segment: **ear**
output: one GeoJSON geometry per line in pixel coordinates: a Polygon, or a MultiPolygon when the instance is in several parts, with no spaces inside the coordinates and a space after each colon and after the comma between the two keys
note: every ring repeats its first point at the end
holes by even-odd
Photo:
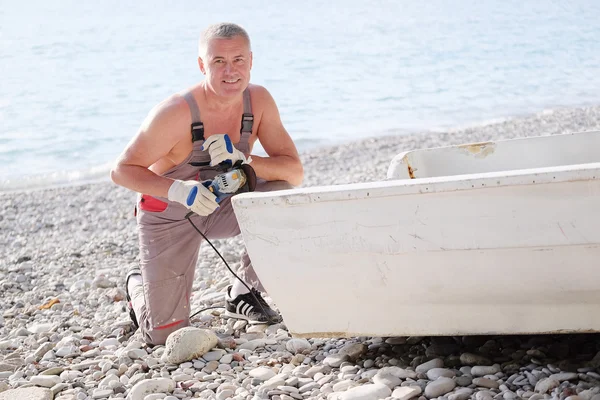
{"type": "Polygon", "coordinates": [[[202,73],[202,74],[206,75],[205,67],[202,58],[198,57],[198,62],[199,68],[202,73]]]}

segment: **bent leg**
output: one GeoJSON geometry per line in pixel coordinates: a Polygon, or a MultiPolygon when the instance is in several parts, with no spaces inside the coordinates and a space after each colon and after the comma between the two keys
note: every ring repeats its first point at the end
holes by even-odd
{"type": "MultiPolygon", "coordinates": [[[[189,325],[190,307],[190,297],[200,245],[202,239],[187,220],[171,220],[153,215],[138,216],[139,227],[140,267],[142,275],[144,302],[133,300],[133,307],[137,317],[140,329],[146,342],[153,345],[164,344],[169,334],[176,330],[189,325]]],[[[202,217],[195,216],[191,218],[197,226],[202,230],[202,217]]]]}

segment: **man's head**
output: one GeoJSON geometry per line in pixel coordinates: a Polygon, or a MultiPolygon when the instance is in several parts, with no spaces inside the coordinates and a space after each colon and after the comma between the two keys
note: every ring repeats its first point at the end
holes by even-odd
{"type": "Polygon", "coordinates": [[[199,42],[199,56],[198,61],[201,72],[206,75],[207,84],[218,96],[232,96],[240,93],[248,86],[252,64],[252,55],[249,36],[241,26],[231,23],[220,23],[209,26],[202,32],[199,42]]]}

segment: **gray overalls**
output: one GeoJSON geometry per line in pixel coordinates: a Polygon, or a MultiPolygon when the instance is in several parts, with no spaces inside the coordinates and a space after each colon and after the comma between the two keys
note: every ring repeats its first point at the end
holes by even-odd
{"type": "MultiPolygon", "coordinates": [[[[200,246],[203,240],[185,217],[189,210],[182,205],[164,198],[140,195],[137,204],[137,220],[139,231],[140,265],[143,282],[145,305],[134,301],[134,309],[142,334],[147,342],[153,344],[163,344],[170,333],[189,324],[191,290],[200,246]]],[[[200,111],[191,93],[187,93],[184,97],[189,105],[192,117],[192,132],[193,150],[183,162],[165,172],[163,176],[174,179],[204,181],[212,178],[219,172],[209,165],[210,159],[209,152],[200,150],[204,140],[204,129],[200,117],[200,111]]],[[[241,233],[229,197],[221,202],[219,208],[209,216],[204,217],[194,214],[190,218],[199,229],[210,239],[219,239],[232,237],[241,233]]],[[[235,147],[245,154],[249,154],[249,139],[252,133],[253,118],[249,92],[247,88],[244,92],[244,113],[242,117],[241,137],[235,147]]],[[[240,277],[250,286],[264,291],[244,249],[240,277]]],[[[268,191],[292,188],[285,182],[268,182],[258,179],[256,191],[268,191]]]]}

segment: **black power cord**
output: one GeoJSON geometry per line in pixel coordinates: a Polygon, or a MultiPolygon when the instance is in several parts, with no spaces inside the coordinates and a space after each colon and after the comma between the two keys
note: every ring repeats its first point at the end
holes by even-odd
{"type": "MultiPolygon", "coordinates": [[[[254,293],[253,288],[250,288],[231,268],[227,262],[221,254],[215,247],[207,237],[203,234],[193,222],[190,217],[195,213],[190,211],[185,217],[199,234],[204,238],[217,254],[221,259],[233,276],[243,284],[248,290],[256,302],[261,308],[265,316],[269,315],[264,307],[262,303],[254,293]]],[[[215,306],[204,308],[190,315],[190,319],[200,313],[211,309],[226,308],[221,306],[215,306]]],[[[268,316],[269,320],[266,322],[275,322],[268,316]]]]}

